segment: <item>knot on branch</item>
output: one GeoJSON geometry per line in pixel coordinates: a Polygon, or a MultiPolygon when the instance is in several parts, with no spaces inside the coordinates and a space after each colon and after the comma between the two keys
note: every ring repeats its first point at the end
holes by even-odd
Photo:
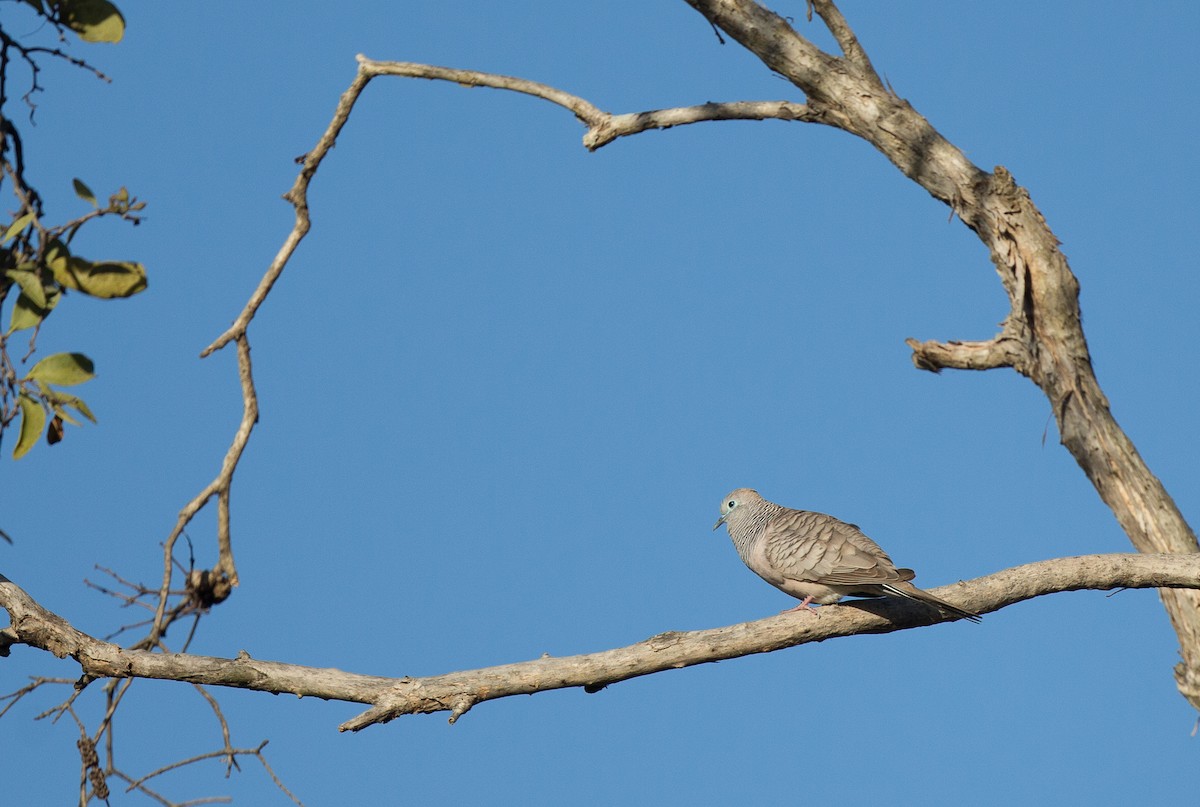
{"type": "Polygon", "coordinates": [[[233,584],[231,579],[224,571],[215,570],[193,570],[187,575],[186,586],[189,597],[202,609],[206,609],[227,599],[232,592],[233,584]]]}
{"type": "Polygon", "coordinates": [[[0,630],[0,657],[8,657],[10,654],[11,645],[20,643],[20,638],[13,628],[10,626],[0,630]]]}
{"type": "Polygon", "coordinates": [[[478,702],[477,698],[464,694],[456,698],[453,702],[451,713],[448,722],[452,725],[464,714],[468,711],[478,702]]]}

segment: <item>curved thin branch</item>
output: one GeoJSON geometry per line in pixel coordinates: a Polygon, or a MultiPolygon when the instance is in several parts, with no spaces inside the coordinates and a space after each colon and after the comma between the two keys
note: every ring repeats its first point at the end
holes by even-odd
{"type": "Polygon", "coordinates": [[[584,99],[548,85],[515,77],[414,63],[377,61],[358,55],[358,73],[339,100],[332,119],[314,148],[297,160],[303,167],[284,198],[294,206],[294,225],[235,321],[199,354],[205,358],[235,341],[238,346],[238,363],[244,406],[242,420],[217,477],[184,506],[164,545],[164,569],[153,628],[144,645],[151,648],[162,634],[173,572],[173,548],[186,527],[213,497],[218,497],[218,562],[213,572],[226,591],[239,583],[232,549],[229,502],[234,471],[259,415],[251,369],[248,327],[312,225],[307,191],[322,161],[331,150],[366,86],[375,76],[397,76],[448,81],[471,87],[478,86],[514,91],[541,98],[568,109],[588,127],[583,144],[593,151],[620,137],[704,121],[778,119],[792,121],[821,122],[806,105],[785,101],[716,103],[616,115],[608,114],[584,99]]]}
{"type": "Polygon", "coordinates": [[[774,118],[782,120],[819,122],[820,118],[805,105],[787,101],[747,101],[716,103],[615,115],[603,111],[587,100],[545,84],[516,77],[416,63],[372,60],[360,54],[358,71],[350,86],[340,97],[333,118],[314,149],[299,159],[303,167],[293,186],[283,197],[295,207],[295,224],[247,303],[232,325],[200,353],[206,357],[244,335],[250,323],[311,226],[307,194],[312,179],[324,158],[332,148],[366,86],[375,76],[396,76],[453,82],[468,87],[486,87],[508,90],[544,99],[571,111],[588,129],[583,144],[590,150],[595,150],[618,138],[649,130],[717,120],[759,120],[774,118]]]}
{"type": "Polygon", "coordinates": [[[582,98],[545,84],[517,77],[410,62],[376,61],[359,54],[360,73],[369,77],[388,75],[455,82],[466,87],[486,87],[508,90],[544,99],[569,110],[582,122],[589,127],[596,125],[609,115],[582,98]]]}
{"type": "Polygon", "coordinates": [[[514,91],[543,99],[569,110],[588,128],[583,140],[584,146],[592,152],[620,137],[632,135],[651,129],[665,129],[694,123],[721,120],[760,120],[772,118],[781,120],[818,122],[819,118],[805,105],[787,101],[745,101],[721,103],[711,102],[701,105],[619,114],[605,112],[587,100],[554,87],[526,79],[477,71],[456,69],[418,63],[378,61],[359,55],[360,72],[370,76],[387,75],[449,81],[468,87],[485,87],[514,91]]]}
{"type": "Polygon", "coordinates": [[[248,442],[259,415],[257,397],[253,381],[250,348],[247,336],[243,331],[237,339],[237,362],[243,398],[243,415],[230,447],[227,451],[218,475],[180,511],[175,526],[164,543],[164,568],[155,615],[150,634],[141,644],[146,647],[154,647],[167,627],[166,615],[174,566],[174,546],[186,527],[214,495],[218,498],[218,563],[212,574],[218,579],[211,582],[213,588],[222,592],[224,596],[211,598],[215,601],[222,600],[239,581],[233,559],[230,526],[229,497],[234,473],[248,442]]]}
{"type": "MultiPolygon", "coordinates": [[[[477,703],[502,697],[570,687],[596,692],[611,684],[639,676],[850,635],[892,632],[947,621],[932,610],[904,601],[889,599],[825,606],[816,613],[786,613],[751,622],[707,630],[663,633],[628,647],[563,658],[544,657],[535,660],[423,678],[390,678],[253,659],[244,652],[232,659],[125,649],[89,636],[39,605],[14,583],[0,576],[0,605],[10,613],[12,640],[78,660],[86,679],[142,677],[309,696],[367,704],[372,708],[341,725],[340,730],[357,730],[407,714],[450,711],[452,722],[477,703]]],[[[1164,587],[1200,588],[1200,555],[1112,554],[1055,559],[1025,565],[930,591],[981,614],[1034,597],[1067,590],[1164,587]]]]}
{"type": "Polygon", "coordinates": [[[299,158],[302,168],[292,187],[284,196],[295,207],[295,224],[255,290],[234,323],[199,355],[204,358],[244,335],[249,324],[300,243],[311,227],[307,196],[308,186],[324,158],[333,147],[340,132],[348,120],[356,102],[371,78],[361,69],[339,100],[332,120],[313,150],[299,158]]]}

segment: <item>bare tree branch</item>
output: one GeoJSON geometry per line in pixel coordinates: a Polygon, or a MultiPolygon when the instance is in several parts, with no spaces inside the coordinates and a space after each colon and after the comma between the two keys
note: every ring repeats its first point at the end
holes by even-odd
{"type": "Polygon", "coordinates": [[[32,679],[31,683],[13,692],[0,696],[0,702],[9,701],[0,711],[0,719],[25,696],[45,685],[49,684],[72,685],[74,681],[67,679],[39,677],[32,679]]]}
{"type": "Polygon", "coordinates": [[[723,103],[710,102],[702,105],[613,115],[600,109],[587,100],[547,85],[525,79],[476,71],[455,69],[417,63],[377,61],[359,55],[360,73],[370,77],[384,75],[451,81],[467,87],[486,87],[509,90],[544,99],[571,111],[588,129],[583,141],[586,148],[594,151],[620,137],[636,134],[651,129],[664,129],[693,123],[720,120],[761,120],[771,118],[793,121],[816,120],[806,105],[785,101],[746,101],[723,103]]]}
{"type": "Polygon", "coordinates": [[[253,381],[249,341],[244,330],[236,337],[238,370],[243,398],[243,416],[217,476],[181,510],[173,529],[164,543],[163,576],[158,594],[158,601],[150,633],[144,641],[145,646],[153,646],[160,639],[168,624],[167,611],[174,568],[174,547],[188,525],[214,495],[218,500],[217,538],[218,548],[218,561],[211,573],[198,572],[188,579],[190,589],[195,592],[197,583],[202,582],[205,587],[204,600],[207,606],[227,598],[239,581],[233,558],[230,521],[229,500],[233,476],[258,418],[258,401],[253,381]]]}
{"type": "MultiPolygon", "coordinates": [[[[944,367],[979,370],[1009,365],[1038,385],[1049,399],[1062,442],[1082,468],[1139,552],[1200,552],[1196,537],[1173,501],[1114,418],[1094,373],[1081,322],[1079,286],[1055,237],[1027,193],[1002,166],[990,174],[975,166],[904,100],[882,87],[841,15],[830,0],[811,0],[846,54],[844,59],[825,53],[794,30],[786,20],[752,0],[686,0],[695,9],[804,92],[812,114],[871,143],[913,181],[947,204],[987,247],[1012,307],[999,337],[991,342],[910,343],[918,367],[935,371],[944,367]]],[[[1200,710],[1200,591],[1162,591],[1163,602],[1179,638],[1182,660],[1174,669],[1177,687],[1200,710]]]]}
{"type": "Polygon", "coordinates": [[[380,62],[358,55],[359,72],[339,100],[333,118],[313,149],[298,160],[303,166],[291,189],[283,197],[294,206],[295,224],[245,306],[231,326],[199,354],[204,358],[234,341],[238,346],[238,366],[244,404],[242,420],[216,478],[185,505],[164,545],[164,569],[155,617],[147,644],[155,643],[164,630],[171,587],[174,545],[186,527],[214,496],[218,501],[218,536],[219,560],[212,574],[222,593],[215,601],[223,600],[238,583],[232,548],[229,503],[233,474],[259,415],[251,369],[248,327],[312,225],[307,192],[319,166],[334,145],[367,84],[376,76],[397,76],[456,82],[464,86],[503,89],[538,97],[568,109],[588,127],[583,144],[593,151],[620,137],[655,129],[665,129],[697,122],[721,120],[761,120],[771,118],[790,121],[818,121],[806,105],[787,101],[749,101],[721,103],[611,115],[584,99],[545,84],[509,76],[405,62],[380,62]]]}
{"type": "MultiPolygon", "coordinates": [[[[236,765],[236,756],[253,756],[260,762],[276,786],[294,803],[302,807],[302,803],[279,779],[267,761],[263,751],[269,741],[264,741],[255,748],[235,749],[230,746],[227,736],[225,746],[219,750],[197,755],[159,768],[135,780],[123,774],[118,774],[129,783],[125,792],[130,792],[136,789],[156,798],[161,798],[145,788],[145,782],[153,778],[188,765],[215,758],[225,758],[227,762],[227,778],[229,773],[229,767],[236,765]]],[[[231,801],[225,797],[190,800],[187,804],[198,804],[231,801]]]]}
{"type": "MultiPolygon", "coordinates": [[[[944,617],[918,604],[889,599],[825,606],[816,613],[790,613],[716,629],[663,633],[628,647],[563,658],[544,657],[529,661],[423,678],[374,676],[254,659],[244,652],[232,659],[125,649],[82,633],[59,616],[44,609],[15,584],[0,575],[0,604],[10,613],[12,641],[74,658],[84,671],[80,686],[96,678],[154,678],[370,704],[370,709],[341,725],[341,730],[356,730],[406,714],[451,711],[451,723],[477,703],[497,698],[569,687],[582,687],[591,693],[614,683],[638,676],[850,635],[892,632],[946,621],[944,617]]],[[[1114,554],[1055,559],[1016,567],[977,579],[929,590],[935,594],[981,614],[1048,593],[1084,589],[1200,587],[1200,554],[1114,554]]]]}
{"type": "Polygon", "coordinates": [[[906,343],[913,351],[912,359],[916,367],[936,373],[946,368],[977,370],[983,370],[1014,366],[1027,359],[1022,342],[1002,334],[990,340],[966,342],[952,341],[943,343],[934,341],[919,342],[914,339],[907,339],[906,343]]]}
{"type": "Polygon", "coordinates": [[[811,10],[815,10],[836,40],[846,59],[860,68],[865,76],[872,78],[882,88],[882,82],[857,38],[838,8],[828,0],[809,0],[810,8],[808,18],[811,22],[811,10]]]}
{"type": "Polygon", "coordinates": [[[787,101],[740,101],[736,102],[710,102],[702,105],[611,115],[590,129],[584,136],[583,145],[590,150],[594,151],[620,137],[632,135],[653,129],[667,129],[677,126],[708,121],[729,120],[758,120],[773,119],[804,122],[820,122],[819,116],[806,105],[787,101]]]}

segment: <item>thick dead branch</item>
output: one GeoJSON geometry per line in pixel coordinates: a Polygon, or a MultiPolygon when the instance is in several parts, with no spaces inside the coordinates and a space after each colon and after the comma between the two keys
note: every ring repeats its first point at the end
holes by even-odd
{"type": "MultiPolygon", "coordinates": [[[[1038,385],[1050,401],[1062,442],[1083,469],[1138,551],[1193,553],[1200,551],[1195,535],[1172,500],[1113,417],[1094,373],[1081,322],[1077,281],[1040,211],[1003,166],[989,174],[975,166],[905,101],[882,86],[845,21],[830,0],[812,0],[812,6],[830,28],[846,56],[827,55],[793,29],[786,20],[752,0],[686,0],[696,10],[805,93],[812,114],[871,143],[913,181],[947,204],[987,247],[1012,307],[1000,337],[990,342],[911,343],[917,367],[936,371],[944,367],[978,370],[1010,365],[1038,385]]],[[[1178,636],[1183,659],[1174,670],[1181,693],[1200,710],[1200,592],[1164,591],[1161,596],[1178,636]]]]}
{"type": "MultiPolygon", "coordinates": [[[[899,600],[858,601],[843,605],[822,607],[818,613],[790,613],[716,629],[663,633],[628,647],[563,658],[544,657],[524,662],[423,678],[390,678],[253,659],[243,651],[235,659],[129,650],[82,633],[59,616],[45,610],[15,584],[0,576],[0,604],[10,613],[9,643],[22,643],[80,662],[84,682],[98,678],[154,678],[370,704],[370,709],[340,726],[341,730],[356,730],[406,714],[449,711],[453,722],[475,704],[496,698],[577,686],[593,692],[617,682],[644,675],[849,635],[892,632],[946,621],[931,610],[899,600]]],[[[1151,555],[1121,554],[1063,558],[1020,566],[977,579],[929,590],[935,594],[981,614],[1034,597],[1069,590],[1162,587],[1200,587],[1200,555],[1151,555]]]]}
{"type": "Polygon", "coordinates": [[[967,342],[952,341],[943,343],[934,341],[919,342],[914,339],[907,339],[906,343],[913,351],[912,361],[917,368],[937,373],[946,368],[980,370],[1008,367],[1014,367],[1027,359],[1022,343],[1002,334],[991,340],[967,342]]]}

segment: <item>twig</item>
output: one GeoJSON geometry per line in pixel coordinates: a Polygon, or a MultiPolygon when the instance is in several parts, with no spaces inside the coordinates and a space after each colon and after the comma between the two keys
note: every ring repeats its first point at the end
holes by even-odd
{"type": "Polygon", "coordinates": [[[183,760],[177,761],[161,767],[131,782],[126,791],[126,793],[140,786],[145,782],[168,772],[209,759],[225,757],[232,755],[239,756],[258,755],[265,742],[255,749],[244,749],[222,748],[218,750],[196,755],[183,760]]]}
{"type": "MultiPolygon", "coordinates": [[[[182,802],[174,802],[147,787],[143,784],[131,785],[129,789],[136,789],[142,793],[165,807],[191,807],[191,805],[212,804],[227,804],[233,802],[231,797],[210,797],[194,799],[182,802]]],[[[118,778],[128,783],[134,782],[133,778],[119,770],[108,771],[108,776],[118,778]]]]}
{"type": "Polygon", "coordinates": [[[160,638],[165,627],[164,621],[172,576],[174,545],[189,523],[214,495],[218,496],[218,538],[219,558],[214,573],[223,585],[230,587],[238,585],[238,577],[233,559],[228,501],[232,478],[258,418],[258,402],[253,380],[248,338],[243,331],[237,339],[238,372],[243,394],[243,416],[217,477],[189,502],[179,514],[175,527],[164,543],[164,570],[153,627],[146,641],[151,645],[160,638]]]}
{"type": "Polygon", "coordinates": [[[58,684],[71,685],[75,682],[69,679],[37,677],[33,679],[31,683],[15,691],[0,697],[0,701],[7,700],[12,701],[0,709],[0,719],[25,696],[31,693],[40,687],[47,684],[58,684]]]}
{"type": "MultiPolygon", "coordinates": [[[[265,754],[260,753],[256,755],[258,759],[275,785],[294,803],[299,807],[303,807],[302,801],[289,790],[283,783],[266,760],[265,754]]],[[[259,752],[268,744],[265,740],[259,747],[259,752]]]]}
{"type": "Polygon", "coordinates": [[[231,744],[231,737],[228,724],[215,698],[203,687],[199,685],[193,685],[198,694],[208,703],[218,721],[221,733],[224,748],[226,752],[226,779],[230,776],[231,770],[236,764],[235,753],[231,744]]]}

